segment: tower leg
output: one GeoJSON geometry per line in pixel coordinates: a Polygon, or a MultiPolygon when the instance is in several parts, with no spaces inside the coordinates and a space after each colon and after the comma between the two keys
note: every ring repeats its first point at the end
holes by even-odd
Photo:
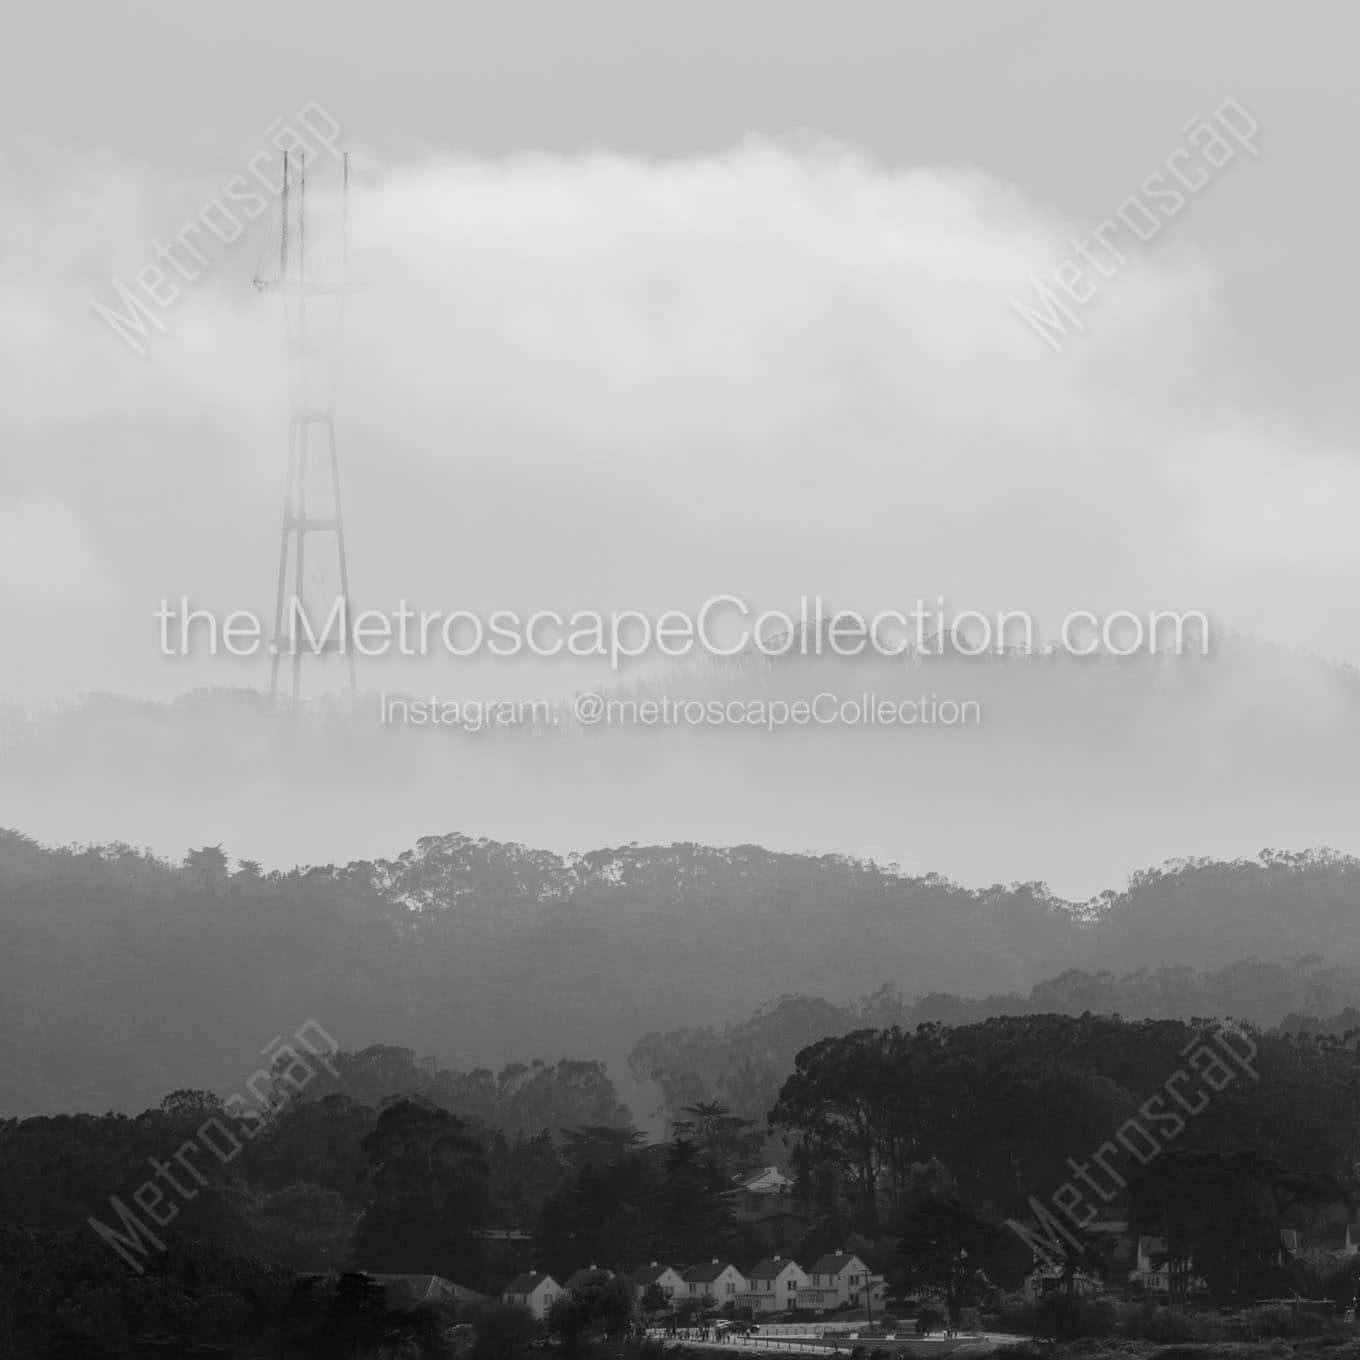
{"type": "Polygon", "coordinates": [[[343,639],[348,672],[350,694],[356,693],[355,657],[351,643],[350,622],[350,598],[341,499],[340,475],[333,417],[327,421],[328,448],[332,485],[332,499],[341,593],[343,602],[343,639]]]}
{"type": "Polygon", "coordinates": [[[287,570],[289,538],[294,518],[294,497],[297,459],[296,438],[296,427],[290,424],[289,441],[283,515],[280,534],[280,543],[273,634],[271,642],[271,674],[270,683],[271,695],[277,696],[287,582],[287,570]]]}
{"type": "MultiPolygon", "coordinates": [[[[293,426],[298,447],[297,472],[297,490],[295,544],[294,593],[301,607],[305,609],[304,583],[306,527],[307,512],[308,442],[306,422],[294,420],[293,426]]],[[[295,705],[300,700],[302,649],[295,641],[292,658],[292,698],[295,705]]]]}

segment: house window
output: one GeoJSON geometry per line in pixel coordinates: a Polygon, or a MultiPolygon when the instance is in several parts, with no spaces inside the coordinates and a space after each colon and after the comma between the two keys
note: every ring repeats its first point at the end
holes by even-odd
{"type": "Polygon", "coordinates": [[[796,1282],[792,1277],[787,1282],[787,1289],[791,1292],[795,1291],[797,1287],[796,1282]]]}
{"type": "Polygon", "coordinates": [[[736,1285],[732,1282],[728,1282],[726,1285],[726,1293],[733,1296],[736,1292],[736,1285]]]}

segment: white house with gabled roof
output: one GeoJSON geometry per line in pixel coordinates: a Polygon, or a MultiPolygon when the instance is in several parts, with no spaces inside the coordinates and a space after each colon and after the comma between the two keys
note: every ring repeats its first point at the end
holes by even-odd
{"type": "Polygon", "coordinates": [[[871,1284],[868,1267],[857,1255],[842,1251],[821,1256],[812,1266],[809,1272],[808,1301],[799,1305],[820,1308],[836,1308],[846,1304],[861,1305],[865,1304],[865,1291],[871,1284]]]}
{"type": "Polygon", "coordinates": [[[563,1291],[569,1293],[600,1275],[609,1278],[613,1278],[613,1272],[591,1263],[589,1267],[579,1268],[570,1275],[563,1284],[563,1291]]]}
{"type": "Polygon", "coordinates": [[[668,1300],[672,1303],[688,1293],[682,1275],[671,1266],[652,1261],[646,1266],[634,1271],[631,1277],[637,1299],[641,1301],[652,1286],[658,1287],[668,1300]]]}
{"type": "Polygon", "coordinates": [[[799,1291],[808,1288],[808,1276],[796,1261],[776,1256],[763,1260],[746,1273],[746,1290],[737,1294],[733,1301],[737,1307],[748,1307],[757,1312],[778,1312],[797,1307],[799,1291]]]}
{"type": "Polygon", "coordinates": [[[502,1294],[502,1301],[509,1305],[525,1308],[540,1322],[544,1319],[555,1301],[563,1292],[562,1288],[548,1273],[526,1272],[515,1277],[505,1288],[502,1294]]]}
{"type": "Polygon", "coordinates": [[[714,1256],[710,1263],[693,1267],[685,1272],[683,1278],[687,1297],[701,1300],[708,1299],[719,1305],[729,1302],[735,1302],[736,1296],[746,1291],[747,1287],[746,1279],[735,1265],[714,1256]]]}

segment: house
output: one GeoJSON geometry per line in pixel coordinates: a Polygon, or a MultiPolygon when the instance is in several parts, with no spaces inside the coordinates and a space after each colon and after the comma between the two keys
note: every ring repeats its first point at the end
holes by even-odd
{"type": "Polygon", "coordinates": [[[736,1296],[748,1290],[746,1280],[734,1265],[715,1257],[707,1264],[693,1267],[685,1272],[683,1278],[688,1297],[710,1300],[718,1305],[735,1300],[736,1296]]]}
{"type": "Polygon", "coordinates": [[[733,1178],[736,1183],[736,1188],[744,1195],[764,1196],[792,1193],[794,1183],[792,1179],[773,1165],[768,1165],[758,1170],[741,1174],[733,1178]]]}
{"type": "Polygon", "coordinates": [[[613,1278],[613,1272],[600,1268],[593,1263],[589,1267],[577,1269],[566,1280],[563,1285],[563,1291],[569,1293],[595,1276],[602,1275],[609,1278],[613,1278]]]}
{"type": "Polygon", "coordinates": [[[1179,1299],[1204,1288],[1204,1282],[1193,1274],[1193,1262],[1185,1257],[1171,1257],[1164,1238],[1153,1236],[1138,1237],[1136,1268],[1129,1274],[1129,1283],[1148,1292],[1162,1294],[1179,1299]]]}
{"type": "Polygon", "coordinates": [[[502,1301],[506,1304],[527,1309],[537,1320],[543,1321],[555,1300],[563,1294],[562,1288],[548,1273],[526,1272],[515,1277],[505,1288],[502,1294],[502,1301]]]}
{"type": "Polygon", "coordinates": [[[795,1197],[793,1180],[776,1166],[769,1165],[732,1177],[733,1217],[753,1230],[767,1251],[774,1253],[795,1245],[805,1236],[813,1221],[812,1217],[795,1197]]]}
{"type": "Polygon", "coordinates": [[[673,1267],[652,1261],[649,1265],[634,1271],[631,1277],[637,1299],[641,1301],[652,1286],[658,1287],[668,1300],[673,1302],[688,1292],[682,1277],[673,1267]]]}
{"type": "Polygon", "coordinates": [[[1348,1258],[1360,1253],[1360,1223],[1351,1222],[1346,1225],[1342,1254],[1348,1258]]]}
{"type": "Polygon", "coordinates": [[[1025,1278],[1021,1287],[1024,1294],[1033,1301],[1040,1300],[1053,1291],[1062,1288],[1078,1295],[1091,1295],[1101,1293],[1105,1287],[1100,1279],[1088,1272],[1076,1271],[1068,1279],[1062,1266],[1051,1262],[1039,1261],[1025,1278]]]}
{"type": "Polygon", "coordinates": [[[462,1305],[485,1302],[486,1296],[437,1275],[377,1273],[367,1277],[386,1287],[389,1306],[404,1308],[437,1305],[462,1305]]]}
{"type": "Polygon", "coordinates": [[[794,1181],[776,1166],[770,1165],[751,1172],[747,1172],[733,1177],[733,1212],[738,1221],[753,1221],[778,1212],[789,1212],[793,1207],[794,1181]]]}
{"type": "Polygon", "coordinates": [[[808,1277],[796,1261],[775,1256],[761,1261],[746,1274],[746,1290],[736,1294],[733,1300],[737,1307],[749,1307],[755,1312],[779,1312],[798,1307],[798,1292],[807,1290],[809,1284],[808,1277]]]}
{"type": "Polygon", "coordinates": [[[848,1305],[860,1306],[865,1303],[865,1290],[871,1287],[868,1268],[857,1255],[842,1251],[820,1257],[812,1266],[809,1272],[808,1302],[800,1299],[799,1306],[827,1309],[848,1305]]]}
{"type": "Polygon", "coordinates": [[[1170,1294],[1171,1264],[1164,1239],[1156,1236],[1139,1236],[1137,1244],[1137,1261],[1135,1269],[1130,1278],[1130,1282],[1140,1286],[1148,1292],[1170,1294]]]}
{"type": "MultiPolygon", "coordinates": [[[[1074,1292],[1099,1292],[1138,1283],[1140,1239],[1132,1234],[1126,1221],[1113,1219],[1093,1222],[1081,1228],[1079,1236],[1070,1235],[1061,1224],[1045,1225],[1032,1221],[1020,1225],[1033,1249],[1033,1267],[1022,1288],[1031,1298],[1038,1299],[1060,1284],[1074,1292]],[[1068,1262],[1069,1249],[1081,1253],[1077,1262],[1068,1262]],[[1068,1278],[1068,1268],[1073,1264],[1080,1266],[1068,1278]]],[[[1150,1260],[1145,1250],[1141,1262],[1144,1269],[1150,1269],[1150,1260]]]]}

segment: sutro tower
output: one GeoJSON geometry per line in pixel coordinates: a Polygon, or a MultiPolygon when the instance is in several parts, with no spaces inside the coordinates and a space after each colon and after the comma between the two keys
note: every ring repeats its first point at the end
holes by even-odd
{"type": "MultiPolygon", "coordinates": [[[[295,704],[300,698],[302,661],[305,651],[340,652],[346,657],[350,693],[355,690],[355,660],[350,638],[351,615],[335,426],[335,406],[348,279],[348,152],[341,157],[339,277],[317,278],[315,264],[309,272],[306,208],[308,163],[304,152],[284,153],[281,195],[278,279],[254,278],[257,289],[279,293],[283,301],[289,382],[289,425],[287,463],[271,655],[271,693],[278,694],[281,659],[291,653],[291,696],[295,704]],[[329,590],[312,580],[312,597],[321,607],[308,610],[308,567],[330,582],[329,590]],[[306,610],[318,642],[315,648],[300,625],[298,610],[306,610]],[[308,538],[320,535],[320,554],[308,559],[308,538]],[[329,495],[324,486],[329,469],[329,495]]],[[[333,263],[334,245],[325,252],[333,263]]]]}

